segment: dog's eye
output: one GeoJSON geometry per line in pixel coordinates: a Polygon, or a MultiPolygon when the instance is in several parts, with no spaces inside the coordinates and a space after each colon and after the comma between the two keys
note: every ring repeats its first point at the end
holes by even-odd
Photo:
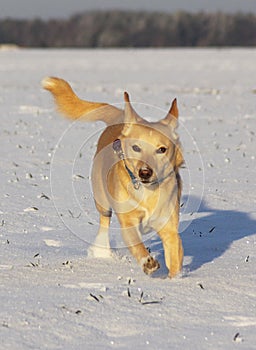
{"type": "Polygon", "coordinates": [[[141,152],[141,148],[137,145],[133,145],[132,147],[133,151],[137,152],[141,152]]]}
{"type": "Polygon", "coordinates": [[[160,154],[164,154],[167,150],[167,148],[165,147],[159,147],[161,148],[157,149],[156,153],[160,154]]]}

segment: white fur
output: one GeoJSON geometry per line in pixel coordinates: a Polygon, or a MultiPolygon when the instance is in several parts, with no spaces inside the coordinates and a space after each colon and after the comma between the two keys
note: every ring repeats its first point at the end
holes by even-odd
{"type": "Polygon", "coordinates": [[[101,258],[110,258],[112,257],[112,253],[110,248],[108,232],[105,230],[99,230],[93,245],[92,244],[88,250],[88,257],[101,258]]]}

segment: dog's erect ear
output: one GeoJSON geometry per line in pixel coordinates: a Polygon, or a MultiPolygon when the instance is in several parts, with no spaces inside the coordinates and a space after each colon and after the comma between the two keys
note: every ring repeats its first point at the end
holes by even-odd
{"type": "Polygon", "coordinates": [[[129,94],[126,92],[124,92],[125,109],[124,110],[124,126],[122,132],[122,134],[126,136],[129,132],[132,125],[137,123],[142,120],[133,108],[130,101],[129,94]]]}
{"type": "Polygon", "coordinates": [[[179,113],[177,105],[177,99],[175,98],[172,102],[171,108],[170,109],[168,113],[169,114],[170,114],[176,118],[177,120],[178,118],[179,113]]]}
{"type": "Polygon", "coordinates": [[[130,98],[128,92],[125,91],[124,94],[124,101],[130,103],[130,98]]]}
{"type": "Polygon", "coordinates": [[[172,104],[170,109],[167,115],[161,122],[166,125],[170,125],[176,128],[178,124],[178,116],[179,114],[177,104],[177,99],[175,98],[172,102],[172,104]]]}
{"type": "Polygon", "coordinates": [[[124,119],[126,123],[135,123],[140,121],[141,119],[137,113],[132,106],[130,100],[129,94],[126,92],[124,92],[125,110],[125,119],[124,119]]]}

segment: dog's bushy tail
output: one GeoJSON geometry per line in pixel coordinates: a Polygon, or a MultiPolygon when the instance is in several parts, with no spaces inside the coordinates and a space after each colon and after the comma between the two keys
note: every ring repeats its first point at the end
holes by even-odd
{"type": "Polygon", "coordinates": [[[106,103],[92,102],[80,99],[74,92],[68,82],[62,79],[55,77],[47,77],[43,79],[42,84],[43,88],[51,92],[54,97],[56,105],[57,105],[58,111],[67,117],[73,120],[92,121],[102,121],[109,125],[113,124],[122,118],[123,111],[113,106],[106,103]]]}

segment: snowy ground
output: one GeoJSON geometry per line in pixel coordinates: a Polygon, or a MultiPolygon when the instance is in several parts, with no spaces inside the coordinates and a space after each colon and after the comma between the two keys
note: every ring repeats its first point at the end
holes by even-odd
{"type": "MultiPolygon", "coordinates": [[[[0,52],[0,109],[1,123],[0,138],[1,146],[0,165],[2,189],[1,197],[0,244],[0,349],[239,349],[255,349],[256,337],[256,185],[256,121],[255,117],[256,87],[256,50],[250,49],[177,50],[17,50],[0,52]],[[183,276],[172,280],[167,279],[164,267],[153,277],[145,276],[123,248],[115,218],[111,232],[112,245],[115,249],[115,258],[106,260],[87,258],[87,250],[97,231],[97,215],[92,198],[89,177],[92,158],[101,124],[72,124],[58,115],[54,110],[51,96],[40,88],[40,80],[47,75],[59,76],[69,80],[79,95],[92,100],[121,103],[123,90],[129,91],[137,110],[146,117],[163,117],[172,99],[177,96],[180,110],[180,131],[187,167],[182,172],[184,183],[180,229],[185,251],[183,276]]],[[[163,252],[158,237],[150,235],[146,243],[163,264],[163,252]]]]}

